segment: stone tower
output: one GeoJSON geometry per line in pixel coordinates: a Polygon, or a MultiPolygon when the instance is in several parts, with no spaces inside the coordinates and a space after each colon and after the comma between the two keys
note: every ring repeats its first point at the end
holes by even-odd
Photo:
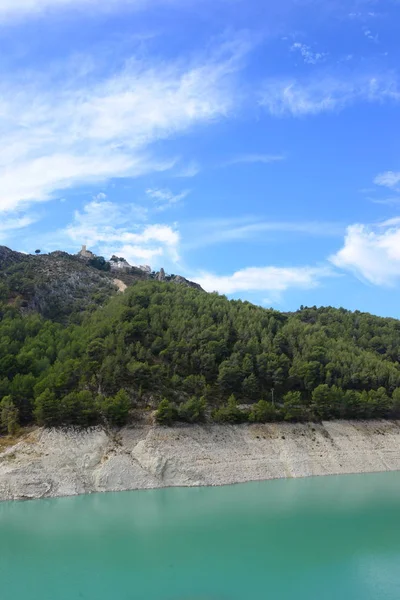
{"type": "Polygon", "coordinates": [[[90,259],[95,257],[95,253],[94,255],[91,251],[87,250],[87,245],[82,245],[82,247],[80,251],[78,252],[78,256],[85,259],[90,259]]]}

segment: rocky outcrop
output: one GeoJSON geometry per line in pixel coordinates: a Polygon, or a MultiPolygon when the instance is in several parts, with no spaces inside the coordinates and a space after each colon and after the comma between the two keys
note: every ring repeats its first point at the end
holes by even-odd
{"type": "Polygon", "coordinates": [[[0,245],[0,287],[2,287],[2,300],[20,307],[25,311],[36,311],[48,318],[60,321],[66,320],[71,313],[85,310],[91,306],[94,308],[112,296],[122,286],[114,284],[115,272],[118,271],[118,278],[127,287],[137,282],[155,279],[159,281],[172,282],[202,290],[199,285],[179,276],[167,276],[162,268],[154,278],[152,273],[137,267],[132,267],[123,259],[118,259],[121,268],[117,267],[111,271],[101,270],[90,264],[90,258],[96,256],[84,247],[76,256],[60,251],[56,251],[49,254],[28,255],[13,251],[0,245]]]}
{"type": "Polygon", "coordinates": [[[113,281],[114,285],[118,288],[119,292],[123,292],[122,293],[127,289],[127,285],[122,281],[119,279],[114,279],[113,281]]]}
{"type": "Polygon", "coordinates": [[[167,275],[162,267],[160,271],[155,274],[155,280],[162,282],[171,282],[179,285],[183,285],[187,287],[191,287],[200,291],[204,291],[202,287],[198,284],[187,279],[182,276],[178,275],[167,275]]]}
{"type": "Polygon", "coordinates": [[[202,287],[198,284],[187,279],[179,275],[176,275],[171,278],[172,282],[180,285],[184,285],[188,287],[191,287],[200,291],[204,291],[202,287]]]}
{"type": "Polygon", "coordinates": [[[86,431],[37,430],[0,454],[0,500],[24,499],[73,495],[86,493],[174,486],[220,485],[255,480],[289,477],[400,470],[400,422],[373,421],[369,422],[327,422],[319,425],[281,423],[277,424],[230,426],[207,425],[179,426],[168,428],[148,426],[125,428],[117,432],[107,432],[99,428],[86,431]]]}
{"type": "Polygon", "coordinates": [[[156,279],[158,281],[163,282],[167,279],[166,278],[165,272],[163,268],[162,267],[158,273],[157,272],[156,279]]]}
{"type": "Polygon", "coordinates": [[[4,269],[10,266],[15,263],[19,262],[25,258],[24,254],[14,251],[4,246],[0,246],[0,269],[4,269]]]}
{"type": "Polygon", "coordinates": [[[61,321],[67,317],[71,312],[85,310],[90,304],[97,305],[93,298],[108,298],[117,291],[110,276],[89,266],[83,261],[64,252],[58,251],[52,253],[35,256],[22,254],[0,246],[0,281],[3,297],[8,303],[16,305],[26,312],[31,311],[39,312],[46,317],[61,321]]]}

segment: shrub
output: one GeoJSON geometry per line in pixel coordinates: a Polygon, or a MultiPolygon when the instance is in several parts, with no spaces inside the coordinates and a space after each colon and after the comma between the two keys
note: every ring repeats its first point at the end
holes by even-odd
{"type": "Polygon", "coordinates": [[[19,425],[19,412],[14,404],[11,396],[5,396],[0,403],[0,424],[2,428],[6,430],[8,434],[13,435],[17,432],[19,425]]]}
{"type": "Polygon", "coordinates": [[[63,397],[60,401],[60,406],[61,416],[63,424],[84,427],[95,425],[99,420],[99,415],[93,395],[90,391],[86,390],[76,392],[72,392],[63,397]]]}
{"type": "Polygon", "coordinates": [[[298,391],[291,391],[284,395],[284,403],[283,407],[284,419],[288,421],[298,422],[310,420],[312,418],[312,414],[309,408],[302,401],[301,393],[298,391]]]}
{"type": "Polygon", "coordinates": [[[101,256],[98,256],[91,258],[88,262],[89,265],[96,269],[103,271],[110,271],[111,267],[109,263],[101,256]]]}
{"type": "Polygon", "coordinates": [[[393,392],[392,397],[392,415],[395,419],[400,418],[400,388],[396,388],[393,392]]]}
{"type": "Polygon", "coordinates": [[[176,421],[178,417],[178,413],[176,407],[170,402],[166,399],[163,399],[160,403],[156,412],[156,420],[158,424],[163,425],[171,425],[175,421],[176,421]]]}
{"type": "Polygon", "coordinates": [[[261,400],[253,406],[250,412],[249,417],[249,422],[261,423],[272,422],[278,420],[279,416],[279,410],[271,403],[264,400],[261,400]]]}
{"type": "Polygon", "coordinates": [[[120,390],[115,396],[103,398],[100,401],[100,409],[103,416],[107,423],[113,426],[122,426],[128,422],[130,407],[131,409],[131,402],[127,393],[125,390],[120,390]]]}
{"type": "Polygon", "coordinates": [[[187,401],[183,404],[179,406],[178,412],[180,420],[190,423],[205,422],[206,416],[207,403],[204,397],[198,398],[194,396],[187,401]]]}
{"type": "Polygon", "coordinates": [[[239,409],[234,395],[231,395],[228,400],[227,404],[218,409],[214,411],[212,416],[214,421],[220,423],[229,423],[234,424],[246,422],[248,419],[248,413],[239,409]]]}
{"type": "Polygon", "coordinates": [[[34,406],[34,416],[36,421],[39,425],[48,427],[59,426],[62,422],[61,407],[59,401],[56,397],[56,395],[47,388],[35,399],[34,406]]]}

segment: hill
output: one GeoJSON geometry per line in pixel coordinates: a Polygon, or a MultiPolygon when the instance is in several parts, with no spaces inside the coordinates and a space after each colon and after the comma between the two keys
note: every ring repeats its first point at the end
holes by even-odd
{"type": "Polygon", "coordinates": [[[164,280],[201,289],[198,285],[180,276],[166,276],[163,270],[158,273],[147,272],[133,266],[117,272],[110,269],[110,263],[87,251],[88,259],[81,253],[74,255],[59,251],[48,254],[28,255],[13,251],[0,245],[0,301],[16,307],[25,312],[35,311],[50,319],[64,322],[68,320],[78,320],[83,311],[91,311],[102,305],[121,288],[120,281],[125,285],[131,285],[136,282],[157,279],[164,280]]]}
{"type": "Polygon", "coordinates": [[[59,323],[35,313],[23,314],[14,303],[4,303],[0,312],[0,392],[3,426],[18,421],[23,424],[34,421],[46,425],[92,425],[101,422],[119,426],[138,417],[148,409],[157,409],[158,422],[214,420],[220,422],[239,423],[247,420],[261,422],[278,420],[299,421],[339,418],[391,418],[400,415],[400,321],[334,308],[305,308],[293,314],[284,314],[188,287],[150,280],[137,282],[121,294],[112,296],[105,304],[82,306],[75,295],[75,303],[83,311],[78,323],[59,323]]]}

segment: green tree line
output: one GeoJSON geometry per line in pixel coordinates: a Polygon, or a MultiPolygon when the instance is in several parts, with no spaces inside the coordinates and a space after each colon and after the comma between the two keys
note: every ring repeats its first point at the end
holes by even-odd
{"type": "Polygon", "coordinates": [[[363,419],[400,417],[400,321],[332,308],[303,308],[294,314],[285,314],[174,284],[150,281],[136,283],[122,295],[113,298],[105,305],[82,313],[79,322],[58,323],[35,314],[24,315],[17,309],[4,302],[0,307],[0,414],[3,430],[13,431],[17,426],[34,422],[48,426],[76,425],[85,427],[101,423],[121,425],[131,420],[133,408],[156,408],[159,423],[170,423],[175,421],[200,422],[207,419],[231,423],[284,420],[297,421],[342,418],[363,419]]]}

